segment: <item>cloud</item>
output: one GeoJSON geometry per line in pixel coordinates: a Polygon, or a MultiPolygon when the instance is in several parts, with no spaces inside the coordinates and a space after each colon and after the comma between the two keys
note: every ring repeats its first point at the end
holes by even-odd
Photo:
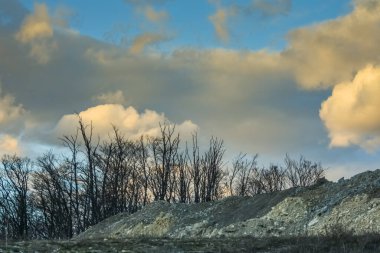
{"type": "Polygon", "coordinates": [[[2,95],[1,88],[0,90],[0,126],[1,126],[16,120],[20,117],[25,113],[25,111],[22,105],[15,105],[15,99],[13,96],[9,95],[2,95]]]}
{"type": "MultiPolygon", "coordinates": [[[[14,34],[18,32],[11,27],[8,31],[0,28],[0,71],[3,81],[3,90],[15,97],[14,107],[19,103],[30,112],[40,131],[29,132],[22,130],[11,134],[18,136],[25,131],[22,142],[32,139],[44,142],[43,136],[60,122],[57,134],[70,133],[69,129],[76,126],[77,120],[72,113],[80,111],[82,115],[102,115],[104,122],[97,118],[93,120],[95,129],[105,129],[102,134],[108,132],[111,122],[120,125],[132,137],[140,132],[139,127],[129,128],[121,124],[127,117],[131,122],[134,114],[140,121],[146,113],[116,105],[104,105],[106,103],[117,103],[119,91],[128,103],[137,108],[152,108],[155,123],[162,118],[158,112],[165,112],[165,117],[192,130],[192,122],[196,122],[200,129],[200,136],[207,138],[212,135],[224,138],[228,150],[283,156],[285,152],[302,153],[309,158],[309,153],[319,154],[328,152],[350,156],[354,149],[325,151],[329,140],[318,114],[321,104],[330,94],[330,90],[315,90],[311,92],[297,88],[297,82],[304,87],[321,88],[320,82],[336,84],[352,80],[352,74],[376,58],[378,45],[374,43],[379,33],[374,33],[377,14],[371,8],[355,7],[354,11],[346,16],[355,15],[364,28],[358,30],[357,44],[338,36],[344,25],[348,25],[344,17],[337,19],[337,30],[325,29],[335,22],[331,21],[304,28],[298,37],[291,33],[289,47],[283,52],[215,49],[178,48],[166,53],[144,50],[149,43],[145,42],[135,50],[122,48],[85,36],[54,31],[52,39],[59,44],[47,65],[35,64],[35,60],[29,57],[29,48],[14,43],[14,34]],[[321,61],[320,45],[338,50],[332,54],[332,64],[326,60],[321,61]],[[311,42],[316,43],[316,51],[312,51],[307,45],[314,46],[311,42]],[[371,33],[364,33],[368,23],[371,33]],[[337,35],[322,35],[328,31],[337,35]],[[338,67],[345,74],[340,77],[338,67]],[[132,52],[141,53],[137,58],[132,52]],[[358,8],[362,8],[363,15],[358,12],[358,8]],[[333,60],[337,53],[339,61],[333,60]],[[314,40],[313,33],[319,34],[314,40]],[[341,50],[335,43],[345,48],[341,50]],[[332,74],[325,74],[328,69],[332,74]],[[103,105],[95,107],[94,103],[103,105]],[[348,68],[351,63],[354,68],[348,68]]],[[[141,132],[155,131],[153,127],[142,127],[141,132]]]]}
{"type": "Polygon", "coordinates": [[[210,22],[211,21],[214,27],[216,33],[218,37],[221,41],[226,42],[229,40],[229,33],[227,25],[228,25],[228,18],[234,15],[235,15],[235,13],[232,9],[228,9],[218,8],[214,14],[210,16],[209,17],[210,22]]]}
{"type": "Polygon", "coordinates": [[[152,22],[160,22],[164,21],[168,19],[168,13],[165,11],[158,11],[154,10],[152,6],[149,5],[144,7],[143,12],[146,18],[147,19],[152,22]]]}
{"type": "Polygon", "coordinates": [[[138,5],[147,5],[162,4],[167,2],[171,0],[125,0],[123,1],[129,4],[138,5]]]}
{"type": "Polygon", "coordinates": [[[169,1],[170,0],[125,0],[123,1],[134,6],[138,12],[144,16],[146,20],[147,20],[152,23],[157,24],[158,24],[168,19],[169,15],[166,11],[163,10],[159,11],[154,8],[154,6],[160,5],[165,3],[169,1]]]}
{"type": "Polygon", "coordinates": [[[16,38],[23,43],[27,43],[32,41],[36,39],[49,38],[53,36],[53,29],[46,5],[42,4],[35,4],[34,9],[34,13],[26,17],[20,31],[16,34],[16,38]]]}
{"type": "Polygon", "coordinates": [[[289,48],[283,54],[284,58],[288,60],[288,65],[292,66],[296,79],[301,86],[308,89],[315,89],[331,87],[341,82],[351,80],[356,72],[371,63],[376,64],[380,62],[377,52],[380,52],[380,2],[376,0],[362,0],[355,2],[354,10],[347,15],[333,20],[295,30],[289,33],[289,48]]]}
{"type": "Polygon", "coordinates": [[[208,1],[216,6],[216,12],[212,15],[209,16],[209,21],[213,24],[217,37],[223,42],[228,42],[230,37],[229,22],[234,18],[241,17],[245,18],[253,16],[258,15],[262,17],[273,17],[279,15],[287,14],[291,8],[291,0],[252,0],[250,4],[244,5],[234,4],[223,6],[221,1],[208,1]]]}
{"type": "Polygon", "coordinates": [[[165,0],[125,0],[126,3],[133,5],[138,14],[144,17],[142,23],[144,27],[150,27],[150,32],[146,29],[139,35],[134,38],[131,44],[129,51],[133,54],[138,54],[142,52],[146,46],[158,43],[170,39],[171,36],[168,36],[168,30],[166,27],[166,23],[165,21],[169,18],[169,14],[164,10],[156,10],[155,6],[168,2],[165,0]]]}
{"type": "Polygon", "coordinates": [[[21,153],[21,149],[19,145],[19,143],[17,139],[10,135],[6,135],[2,134],[0,136],[0,157],[7,154],[10,155],[15,155],[13,154],[20,155],[21,153]]]}
{"type": "Polygon", "coordinates": [[[166,40],[169,38],[166,36],[161,34],[149,33],[145,33],[143,34],[138,36],[133,40],[132,44],[129,49],[129,51],[133,54],[138,54],[142,52],[147,46],[152,45],[166,40]]]}
{"type": "Polygon", "coordinates": [[[30,56],[34,58],[38,63],[42,64],[46,64],[50,60],[50,56],[52,52],[56,49],[57,45],[54,41],[50,40],[53,36],[54,31],[51,17],[49,16],[48,11],[46,5],[42,4],[34,4],[34,12],[26,17],[20,29],[15,36],[18,41],[22,43],[30,46],[30,56]]]}
{"type": "MultiPolygon", "coordinates": [[[[101,139],[107,139],[110,133],[112,133],[112,124],[116,127],[129,138],[136,139],[143,135],[155,137],[159,135],[159,123],[169,122],[168,121],[164,114],[156,112],[152,110],[146,110],[142,113],[140,113],[132,106],[125,108],[121,105],[115,104],[105,104],[89,108],[79,113],[79,115],[87,125],[92,123],[94,130],[94,134],[99,135],[101,139]]],[[[55,132],[57,136],[67,135],[75,133],[78,123],[78,116],[74,114],[70,114],[62,117],[57,124],[55,128],[55,132]]],[[[177,129],[181,134],[188,135],[197,130],[198,126],[189,120],[187,120],[177,125],[177,129]]]]}
{"type": "Polygon", "coordinates": [[[1,14],[0,23],[0,29],[3,28],[2,26],[18,27],[22,21],[25,16],[27,15],[28,11],[19,1],[4,0],[0,0],[0,16],[1,14]]]}
{"type": "Polygon", "coordinates": [[[253,0],[250,6],[244,8],[246,12],[251,13],[258,12],[265,16],[271,16],[282,15],[287,14],[291,10],[292,2],[291,0],[253,0]]]}
{"type": "Polygon", "coordinates": [[[347,147],[351,145],[358,145],[369,151],[373,151],[380,147],[380,115],[379,111],[380,105],[380,68],[371,65],[359,71],[352,81],[340,83],[334,86],[332,94],[327,100],[322,103],[320,112],[320,116],[324,123],[328,131],[331,140],[330,147],[347,147]]]}
{"type": "Polygon", "coordinates": [[[118,90],[114,92],[107,92],[100,95],[94,97],[94,99],[102,104],[123,104],[127,101],[126,100],[122,91],[120,90],[118,90]]]}
{"type": "Polygon", "coordinates": [[[30,48],[29,55],[40,64],[45,64],[49,62],[52,55],[58,48],[58,44],[54,38],[54,31],[55,27],[62,29],[67,26],[67,19],[71,14],[70,10],[62,7],[57,9],[53,16],[49,15],[48,9],[45,4],[34,4],[34,12],[26,16],[19,30],[15,35],[16,40],[23,44],[28,45],[30,48]]]}

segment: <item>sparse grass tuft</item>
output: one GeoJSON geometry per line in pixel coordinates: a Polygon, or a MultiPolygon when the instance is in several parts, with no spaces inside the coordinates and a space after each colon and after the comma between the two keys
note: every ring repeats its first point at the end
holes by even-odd
{"type": "Polygon", "coordinates": [[[0,252],[90,252],[88,253],[97,252],[151,252],[155,253],[164,252],[190,252],[194,253],[211,252],[223,253],[232,252],[244,252],[305,253],[331,253],[335,252],[344,253],[374,253],[380,252],[380,234],[369,234],[357,236],[347,233],[339,227],[334,227],[327,236],[303,236],[284,238],[272,237],[274,238],[256,238],[250,237],[228,238],[202,238],[180,239],[158,238],[146,238],[106,239],[90,239],[78,241],[39,241],[11,242],[6,250],[4,243],[0,241],[0,252]]]}

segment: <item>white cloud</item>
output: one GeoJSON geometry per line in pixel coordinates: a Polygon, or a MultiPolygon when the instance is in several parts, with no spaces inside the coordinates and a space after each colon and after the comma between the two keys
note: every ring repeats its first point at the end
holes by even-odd
{"type": "Polygon", "coordinates": [[[0,86],[0,126],[16,120],[24,114],[25,110],[24,110],[22,105],[15,105],[15,99],[13,96],[9,95],[2,95],[1,88],[0,86]]]}
{"type": "Polygon", "coordinates": [[[26,17],[21,27],[19,32],[16,34],[16,38],[23,43],[27,43],[32,41],[36,39],[50,38],[53,36],[53,32],[52,21],[48,13],[46,5],[42,4],[35,4],[34,9],[34,13],[26,17]]]}
{"type": "MultiPolygon", "coordinates": [[[[283,52],[215,49],[204,50],[194,49],[177,49],[170,53],[161,54],[143,49],[161,37],[135,39],[135,46],[128,51],[85,36],[53,32],[54,38],[44,37],[44,32],[30,40],[35,41],[54,39],[60,47],[54,49],[54,57],[44,66],[36,65],[14,41],[15,30],[11,36],[1,29],[0,50],[4,56],[0,58],[0,68],[6,75],[8,85],[6,89],[31,111],[36,123],[50,125],[60,121],[56,129],[60,135],[77,125],[76,115],[61,115],[78,111],[83,115],[102,115],[103,119],[95,116],[94,127],[106,135],[111,128],[110,123],[119,124],[130,136],[157,131],[157,122],[164,118],[157,111],[166,113],[170,119],[193,130],[193,123],[184,121],[189,118],[200,125],[205,136],[215,135],[225,139],[228,148],[233,146],[246,152],[282,155],[286,152],[307,152],[311,149],[324,150],[327,138],[318,115],[319,103],[327,97],[327,92],[318,91],[309,93],[296,87],[294,77],[303,87],[312,88],[328,87],[352,79],[353,74],[370,62],[377,62],[379,48],[378,7],[375,0],[371,9],[362,2],[358,3],[353,12],[345,17],[297,30],[289,36],[289,48],[283,52]],[[147,112],[139,112],[116,105],[106,105],[92,107],[96,96],[99,103],[120,103],[125,99],[138,108],[152,108],[156,110],[151,112],[154,124],[145,127],[138,124],[131,128],[123,120],[128,118],[127,122],[146,122],[147,112]],[[133,53],[142,53],[136,58],[133,53]],[[318,145],[322,138],[323,144],[318,145]]],[[[34,134],[33,138],[38,139],[43,135],[34,134]]],[[[17,107],[14,102],[7,103],[17,107]]]]}
{"type": "Polygon", "coordinates": [[[147,46],[151,45],[164,41],[168,39],[165,35],[161,34],[151,33],[145,33],[143,34],[138,36],[134,39],[130,48],[129,47],[129,51],[133,54],[138,54],[142,52],[147,46]]]}
{"type": "Polygon", "coordinates": [[[0,136],[0,157],[7,154],[8,155],[15,155],[13,154],[20,155],[21,153],[21,149],[19,145],[18,139],[10,135],[6,135],[2,134],[0,136]]]}
{"type": "MultiPolygon", "coordinates": [[[[71,14],[70,10],[62,7],[57,9],[53,15],[50,15],[46,4],[36,4],[34,6],[34,12],[26,16],[19,30],[15,34],[15,39],[21,43],[30,46],[29,56],[36,60],[40,64],[45,64],[49,62],[53,54],[58,48],[58,43],[54,38],[55,28],[60,28],[62,31],[67,25],[67,19],[71,14]]],[[[66,29],[67,32],[76,33],[73,30],[66,29]]]]}
{"type": "MultiPolygon", "coordinates": [[[[160,114],[152,110],[146,110],[142,113],[139,113],[135,108],[131,107],[125,108],[121,105],[115,104],[105,104],[89,108],[86,110],[79,113],[79,115],[85,124],[92,124],[94,129],[94,134],[100,136],[101,139],[106,139],[112,131],[112,126],[116,127],[129,138],[134,139],[138,138],[142,135],[152,136],[153,137],[158,135],[160,130],[159,125],[161,123],[168,122],[168,120],[164,114],[160,114]]],[[[62,117],[57,124],[54,133],[58,136],[74,134],[78,125],[78,115],[70,114],[62,117]]],[[[187,120],[177,125],[176,129],[182,134],[186,136],[197,130],[198,126],[189,120],[187,120]]]]}
{"type": "Polygon", "coordinates": [[[148,20],[155,23],[164,21],[168,19],[168,13],[165,11],[157,11],[150,5],[144,6],[143,13],[147,20],[148,20]]]}
{"type": "Polygon", "coordinates": [[[216,6],[216,9],[215,13],[209,16],[209,21],[213,24],[217,37],[223,42],[228,42],[230,38],[230,22],[233,18],[237,18],[241,17],[246,18],[257,14],[264,17],[272,17],[278,15],[285,14],[289,12],[291,7],[291,0],[252,0],[249,4],[243,5],[236,4],[236,3],[224,6],[222,5],[222,1],[216,0],[209,0],[210,3],[216,6]]]}
{"type": "Polygon", "coordinates": [[[371,65],[358,72],[354,79],[348,82],[344,82],[336,85],[333,89],[332,95],[325,101],[321,105],[320,116],[329,132],[331,141],[330,146],[335,147],[347,147],[351,145],[358,145],[369,151],[373,151],[380,147],[380,115],[379,111],[380,105],[380,68],[371,65]]]}
{"type": "Polygon", "coordinates": [[[124,104],[126,101],[125,97],[122,91],[120,90],[118,90],[114,92],[107,92],[100,95],[94,97],[94,99],[102,104],[124,104]]]}
{"type": "Polygon", "coordinates": [[[57,47],[57,43],[51,40],[53,36],[54,31],[53,26],[53,22],[51,18],[48,13],[46,5],[42,4],[35,4],[33,13],[26,17],[20,29],[16,34],[16,38],[20,43],[26,44],[30,46],[30,56],[35,59],[38,63],[42,64],[46,64],[50,59],[51,54],[57,47]]]}
{"type": "Polygon", "coordinates": [[[373,64],[380,63],[378,55],[380,48],[380,1],[374,0],[355,1],[354,10],[349,14],[336,19],[314,25],[301,28],[293,31],[288,35],[289,41],[289,48],[283,54],[284,58],[288,61],[286,64],[292,67],[296,78],[301,86],[308,89],[327,88],[344,81],[348,81],[352,79],[354,73],[363,68],[368,64],[373,64]]]}
{"type": "Polygon", "coordinates": [[[228,19],[236,14],[233,8],[218,8],[214,14],[210,16],[209,15],[209,19],[212,23],[214,27],[216,34],[221,41],[226,42],[228,41],[230,37],[228,29],[228,19]]]}

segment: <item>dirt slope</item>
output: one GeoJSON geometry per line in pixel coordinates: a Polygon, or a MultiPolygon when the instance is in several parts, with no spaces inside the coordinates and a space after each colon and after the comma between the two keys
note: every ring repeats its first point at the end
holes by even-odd
{"type": "Polygon", "coordinates": [[[307,188],[295,188],[275,193],[258,195],[253,197],[231,197],[211,203],[191,204],[171,204],[161,201],[153,203],[147,206],[140,211],[132,215],[120,214],[110,218],[89,229],[80,235],[76,239],[110,238],[115,239],[137,237],[198,238],[196,237],[210,238],[252,236],[260,237],[304,235],[322,235],[338,227],[359,234],[370,232],[380,232],[380,170],[358,174],[348,180],[341,180],[337,183],[328,182],[307,188]]]}

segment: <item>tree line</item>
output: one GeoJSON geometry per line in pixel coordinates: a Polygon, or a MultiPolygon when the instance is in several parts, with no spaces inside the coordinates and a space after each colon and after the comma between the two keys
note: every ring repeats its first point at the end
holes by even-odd
{"type": "Polygon", "coordinates": [[[99,137],[94,135],[92,124],[85,124],[80,117],[76,134],[64,136],[60,139],[67,151],[62,154],[56,154],[51,151],[43,154],[34,160],[14,155],[6,155],[2,157],[0,167],[0,238],[27,239],[65,239],[73,237],[95,224],[113,215],[123,212],[134,213],[152,201],[162,200],[173,203],[194,203],[214,201],[227,196],[247,196],[283,190],[290,187],[309,186],[317,182],[323,175],[324,170],[320,163],[311,162],[302,157],[298,161],[286,155],[283,166],[273,165],[260,168],[257,164],[257,155],[250,157],[245,154],[239,154],[228,166],[224,159],[226,149],[223,140],[214,137],[210,139],[207,147],[200,148],[197,134],[193,133],[191,142],[181,145],[181,139],[174,126],[168,123],[160,124],[160,134],[155,137],[143,136],[137,140],[127,139],[115,126],[108,140],[100,141],[99,137]]]}

